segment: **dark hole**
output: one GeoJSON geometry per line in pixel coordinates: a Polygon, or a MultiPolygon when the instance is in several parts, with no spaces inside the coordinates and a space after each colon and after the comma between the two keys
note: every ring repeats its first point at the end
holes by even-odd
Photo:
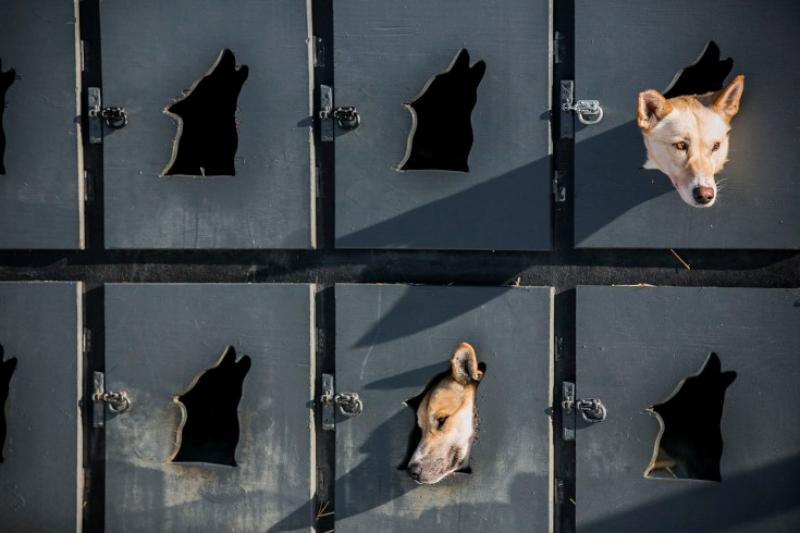
{"type": "Polygon", "coordinates": [[[162,175],[235,175],[234,160],[238,144],[238,138],[236,116],[238,96],[248,75],[248,67],[244,65],[237,69],[234,55],[229,49],[224,49],[208,73],[194,85],[185,96],[166,108],[165,113],[172,115],[179,123],[178,132],[174,142],[172,158],[162,175]]]}
{"type": "Polygon", "coordinates": [[[470,58],[467,49],[461,49],[446,72],[437,75],[427,83],[418,97],[405,105],[412,115],[412,128],[408,138],[406,154],[399,166],[399,170],[441,170],[469,172],[468,158],[473,142],[473,132],[471,124],[471,114],[477,100],[477,88],[485,73],[486,65],[484,61],[479,61],[470,67],[470,58]]]}
{"type": "Polygon", "coordinates": [[[2,70],[2,62],[0,59],[0,175],[6,175],[6,170],[4,164],[4,156],[6,144],[6,139],[3,124],[3,118],[5,107],[5,97],[7,91],[16,79],[16,73],[14,69],[10,69],[4,72],[2,70]]]}
{"type": "Polygon", "coordinates": [[[238,405],[242,395],[243,381],[251,365],[251,358],[246,355],[236,361],[235,348],[228,346],[215,366],[199,375],[187,391],[174,399],[182,405],[184,418],[179,430],[178,443],[179,448],[171,460],[174,462],[202,462],[236,466],[235,452],[239,437],[238,405]]]}
{"type": "Polygon", "coordinates": [[[6,404],[9,392],[10,381],[17,365],[17,358],[4,359],[4,348],[0,344],[0,463],[4,462],[3,450],[7,433],[6,416],[6,404]]]}
{"type": "Polygon", "coordinates": [[[731,71],[733,66],[733,58],[720,60],[720,49],[713,40],[708,43],[695,63],[686,67],[677,74],[664,93],[665,98],[690,95],[699,95],[723,89],[725,79],[731,71]]]}
{"type": "Polygon", "coordinates": [[[717,354],[711,353],[699,373],[680,382],[674,392],[665,402],[653,406],[649,411],[655,414],[662,428],[656,441],[653,457],[644,475],[649,478],[690,479],[721,481],[720,462],[724,445],[720,427],[726,388],[736,379],[736,372],[731,371],[721,372],[721,363],[717,354]]]}
{"type": "MultiPolygon", "coordinates": [[[[449,369],[438,374],[431,379],[421,393],[404,402],[406,406],[410,409],[413,417],[413,428],[408,439],[406,452],[404,457],[397,469],[403,471],[407,470],[408,464],[422,437],[422,432],[417,423],[417,410],[425,397],[442,379],[451,374],[449,369]]],[[[460,473],[471,474],[473,469],[467,465],[456,472],[460,473]]],[[[486,364],[481,361],[478,365],[479,369],[485,374],[486,370],[486,364]]]]}

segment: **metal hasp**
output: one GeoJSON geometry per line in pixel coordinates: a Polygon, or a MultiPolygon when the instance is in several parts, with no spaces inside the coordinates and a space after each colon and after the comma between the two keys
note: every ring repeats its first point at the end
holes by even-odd
{"type": "Polygon", "coordinates": [[[114,392],[105,390],[104,372],[94,371],[93,376],[94,393],[92,397],[94,406],[93,413],[93,427],[100,428],[104,427],[105,415],[104,409],[106,405],[111,413],[122,413],[130,408],[131,404],[130,400],[125,392],[114,392]]]}
{"type": "Polygon", "coordinates": [[[334,376],[330,374],[322,374],[322,394],[319,399],[322,409],[322,429],[328,431],[334,430],[335,426],[335,407],[338,406],[340,412],[347,417],[352,417],[360,415],[363,411],[363,403],[357,393],[335,393],[335,383],[334,376]]]}
{"type": "Polygon", "coordinates": [[[128,121],[126,111],[121,107],[103,107],[100,88],[94,87],[87,87],[87,99],[89,130],[89,142],[92,144],[102,143],[103,133],[103,125],[110,129],[119,129],[125,126],[128,121]]]}
{"type": "Polygon", "coordinates": [[[566,441],[575,441],[575,436],[576,424],[575,415],[579,412],[584,422],[591,424],[602,422],[607,419],[607,410],[601,400],[597,399],[576,399],[576,387],[574,383],[566,381],[562,383],[562,408],[563,418],[562,422],[563,428],[563,439],[566,441]]]}
{"type": "Polygon", "coordinates": [[[561,80],[561,107],[562,111],[571,111],[575,112],[580,122],[586,125],[591,125],[599,123],[603,117],[603,110],[598,100],[574,100],[574,80],[561,80]]]}
{"type": "Polygon", "coordinates": [[[348,106],[333,108],[333,91],[331,87],[326,85],[320,85],[320,106],[319,117],[321,120],[321,139],[324,143],[333,141],[334,137],[333,123],[335,122],[341,129],[348,130],[357,128],[360,124],[360,115],[355,107],[348,106]]]}

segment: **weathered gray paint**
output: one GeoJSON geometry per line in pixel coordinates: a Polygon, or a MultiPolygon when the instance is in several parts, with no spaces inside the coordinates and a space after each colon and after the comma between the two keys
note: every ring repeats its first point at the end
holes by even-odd
{"type": "Polygon", "coordinates": [[[786,51],[798,49],[800,39],[796,26],[800,16],[800,3],[793,0],[769,0],[761,3],[744,0],[673,1],[645,0],[576,0],[576,89],[579,98],[600,99],[606,115],[599,125],[583,127],[576,135],[576,201],[575,240],[579,247],[786,248],[800,248],[797,222],[800,212],[800,157],[798,153],[800,109],[792,104],[800,84],[800,57],[786,51]],[[719,176],[726,179],[717,203],[710,209],[694,209],[682,202],[664,174],[653,170],[639,170],[645,159],[645,149],[635,123],[637,92],[650,88],[665,90],[676,72],[694,61],[711,38],[719,44],[722,57],[735,59],[731,77],[739,72],[747,76],[740,114],[732,122],[730,162],[719,176]]]}
{"type": "Polygon", "coordinates": [[[549,516],[548,485],[550,420],[545,410],[549,407],[552,293],[550,288],[418,287],[395,285],[336,285],[336,391],[356,391],[365,402],[362,416],[336,422],[336,530],[341,533],[388,531],[431,531],[476,532],[499,531],[548,531],[549,516]],[[461,340],[473,343],[481,361],[487,364],[487,373],[478,390],[479,438],[471,454],[472,474],[456,474],[433,486],[418,486],[403,472],[396,469],[404,459],[410,434],[416,424],[415,415],[403,402],[419,394],[433,377],[447,369],[451,352],[461,340]]]}
{"type": "Polygon", "coordinates": [[[72,249],[80,247],[79,178],[77,159],[75,35],[74,2],[66,0],[43,0],[32,3],[16,0],[4,0],[0,5],[0,57],[3,71],[13,68],[21,78],[15,81],[6,94],[7,107],[3,119],[6,140],[5,159],[6,175],[0,175],[0,248],[33,249],[72,249]]]}
{"type": "Polygon", "coordinates": [[[7,531],[47,533],[75,531],[78,510],[77,489],[79,483],[77,462],[79,437],[78,378],[79,285],[74,283],[0,283],[0,342],[5,350],[5,360],[15,358],[19,361],[10,382],[9,396],[6,405],[7,435],[3,462],[0,467],[0,528],[7,531]]]}
{"type": "Polygon", "coordinates": [[[306,3],[289,0],[264,2],[195,0],[126,2],[122,0],[103,0],[101,8],[104,101],[108,105],[124,106],[129,115],[129,125],[104,137],[106,245],[111,248],[307,248],[311,246],[310,225],[309,101],[306,3]],[[161,112],[210,69],[222,49],[228,47],[235,53],[237,62],[249,66],[250,71],[239,98],[239,143],[236,158],[236,176],[193,177],[183,176],[158,177],[170,159],[177,123],[161,112]]]}
{"type": "Polygon", "coordinates": [[[335,105],[354,105],[361,112],[362,126],[350,132],[336,131],[336,234],[338,248],[482,249],[550,249],[550,244],[549,91],[549,13],[547,0],[487,3],[476,0],[445,1],[405,0],[389,2],[354,0],[337,3],[334,10],[335,105]],[[487,63],[486,74],[478,88],[472,123],[475,139],[469,159],[470,173],[431,171],[396,172],[396,168],[403,158],[412,117],[402,104],[416,97],[430,78],[446,70],[460,48],[468,48],[473,62],[482,59],[487,63]]]}
{"type": "Polygon", "coordinates": [[[600,398],[608,408],[608,421],[577,431],[577,528],[580,533],[643,531],[651,533],[698,532],[795,532],[800,530],[800,504],[796,489],[800,468],[800,430],[795,413],[800,406],[800,378],[798,322],[800,318],[800,291],[779,289],[635,288],[579,287],[577,299],[577,397],[600,398]],[[722,424],[724,446],[721,464],[722,483],[644,479],[660,424],[643,410],[668,398],[680,380],[698,373],[710,351],[718,353],[724,370],[735,370],[739,375],[726,392],[722,424]]]}
{"type": "MultiPolygon", "coordinates": [[[[312,490],[310,418],[310,294],[309,285],[110,285],[106,287],[106,380],[109,390],[126,390],[133,401],[130,410],[106,421],[106,531],[262,531],[308,503],[312,490]],[[236,467],[191,463],[170,463],[182,411],[172,398],[188,389],[196,375],[215,365],[227,344],[235,346],[239,356],[250,355],[253,364],[245,379],[239,408],[240,432],[236,467]]],[[[310,507],[306,515],[296,515],[283,531],[306,531],[312,517],[310,507]]]]}

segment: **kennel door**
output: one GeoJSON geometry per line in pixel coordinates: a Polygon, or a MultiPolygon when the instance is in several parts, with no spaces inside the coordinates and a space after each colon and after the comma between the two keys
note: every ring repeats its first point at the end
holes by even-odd
{"type": "MultiPolygon", "coordinates": [[[[545,250],[551,248],[549,134],[550,85],[549,74],[551,61],[549,2],[544,0],[491,3],[472,0],[374,2],[369,0],[354,0],[336,3],[334,10],[334,108],[354,106],[362,119],[358,128],[346,130],[329,121],[336,154],[336,247],[344,248],[545,250]],[[483,59],[487,69],[477,88],[477,102],[470,117],[474,140],[468,158],[469,172],[441,170],[397,170],[405,154],[413,117],[402,105],[417,98],[434,75],[445,73],[462,47],[469,51],[470,65],[483,59]]],[[[463,125],[426,134],[443,144],[430,151],[433,158],[450,151],[442,148],[467,130],[463,125]]],[[[460,99],[466,83],[462,79],[440,93],[444,104],[460,99]]],[[[447,116],[430,119],[453,123],[447,116]]],[[[453,112],[462,119],[463,105],[453,112]]],[[[420,130],[430,129],[420,120],[420,130]]],[[[453,168],[452,160],[444,167],[453,168]]]]}
{"type": "MultiPolygon", "coordinates": [[[[796,480],[800,474],[800,430],[795,412],[800,408],[800,365],[797,358],[800,348],[797,326],[800,315],[800,291],[780,289],[678,288],[621,288],[584,286],[577,289],[577,398],[599,398],[607,408],[607,421],[578,428],[576,439],[577,532],[586,533],[617,531],[646,531],[650,533],[764,532],[787,533],[800,531],[800,508],[797,504],[796,480]],[[644,410],[668,399],[684,379],[699,373],[711,351],[719,355],[722,373],[733,371],[738,375],[725,391],[721,422],[722,445],[721,482],[680,479],[645,479],[644,474],[650,461],[660,427],[658,420],[644,410]]],[[[685,392],[678,404],[672,426],[665,420],[663,440],[669,438],[671,451],[683,446],[698,458],[705,448],[689,445],[693,435],[706,435],[705,424],[696,432],[682,431],[684,413],[693,420],[703,420],[719,397],[714,379],[704,379],[699,397],[685,392]]]]}
{"type": "Polygon", "coordinates": [[[772,0],[766,3],[743,0],[675,1],[643,0],[639,1],[577,0],[575,6],[575,81],[577,98],[599,100],[605,112],[601,123],[585,127],[576,120],[575,173],[575,244],[583,248],[672,248],[797,249],[800,245],[797,221],[800,217],[800,152],[796,149],[799,139],[800,107],[791,104],[800,84],[800,56],[785,52],[800,47],[796,23],[800,18],[800,3],[793,0],[772,0]],[[680,199],[666,175],[656,170],[641,169],[647,155],[636,122],[637,94],[650,88],[665,91],[678,71],[694,63],[711,40],[719,46],[721,59],[733,58],[733,67],[725,82],[741,72],[747,77],[739,114],[732,121],[729,162],[717,178],[723,184],[716,204],[706,209],[692,208],[680,199]]]}
{"type": "MultiPolygon", "coordinates": [[[[129,122],[124,128],[108,132],[104,139],[105,241],[108,248],[310,248],[311,180],[309,150],[309,82],[306,4],[295,0],[203,2],[189,0],[128,2],[124,0],[105,0],[100,4],[103,72],[103,97],[105,105],[125,107],[129,122]],[[170,161],[178,124],[162,111],[181,97],[212,68],[222,49],[231,49],[237,65],[248,65],[249,73],[236,102],[235,121],[239,139],[234,161],[236,175],[195,176],[175,175],[160,177],[170,161]]],[[[204,108],[230,99],[210,98],[212,103],[192,105],[200,131],[226,108],[204,108]]],[[[218,140],[212,134],[213,148],[196,150],[197,155],[217,150],[218,140]]],[[[225,109],[225,124],[230,124],[232,111],[225,109]]],[[[224,89],[206,94],[229,94],[224,89]]]]}
{"type": "Polygon", "coordinates": [[[0,2],[0,143],[0,196],[0,248],[21,249],[74,249],[82,247],[80,217],[82,197],[78,164],[78,116],[76,68],[76,30],[75,3],[61,0],[42,0],[35,3],[7,1],[0,2]]]}
{"type": "Polygon", "coordinates": [[[550,392],[552,289],[546,288],[430,287],[391,285],[336,285],[336,391],[357,393],[363,401],[363,414],[349,419],[336,414],[336,530],[340,533],[399,531],[485,532],[490,531],[547,531],[549,526],[549,495],[550,392]],[[418,395],[436,375],[448,369],[451,352],[462,340],[472,343],[488,370],[478,389],[479,435],[471,453],[472,474],[456,473],[435,485],[419,486],[401,469],[417,419],[414,412],[402,403],[418,395]]]}
{"type": "Polygon", "coordinates": [[[3,460],[0,464],[0,522],[4,531],[55,533],[80,530],[79,499],[78,487],[82,486],[83,468],[81,456],[81,420],[78,403],[81,318],[81,285],[74,283],[0,283],[0,391],[8,387],[8,397],[0,396],[6,434],[4,444],[0,438],[3,460]]]}
{"type": "MultiPolygon", "coordinates": [[[[198,531],[264,531],[275,524],[282,524],[280,531],[307,531],[313,517],[309,500],[312,493],[311,410],[310,289],[309,285],[208,285],[114,284],[105,286],[105,386],[110,393],[124,391],[130,399],[130,409],[117,414],[106,411],[106,448],[105,527],[107,532],[198,531]],[[226,346],[234,346],[238,360],[248,355],[252,364],[244,377],[238,411],[238,444],[235,455],[236,467],[203,461],[173,462],[183,410],[172,399],[191,390],[201,391],[212,407],[199,409],[201,421],[210,416],[212,429],[222,431],[229,422],[213,415],[213,406],[230,398],[226,380],[193,381],[218,362],[226,346]]],[[[189,418],[181,433],[188,442],[186,432],[193,410],[187,406],[189,418]]],[[[216,442],[219,434],[213,433],[208,442],[216,442]]]]}

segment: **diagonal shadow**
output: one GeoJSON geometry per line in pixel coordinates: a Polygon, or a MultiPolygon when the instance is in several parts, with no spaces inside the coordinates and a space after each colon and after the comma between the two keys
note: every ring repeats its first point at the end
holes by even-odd
{"type": "MultiPolygon", "coordinates": [[[[756,524],[758,520],[800,508],[800,491],[797,487],[797,480],[800,475],[800,455],[795,455],[751,471],[727,477],[722,483],[703,483],[695,488],[667,498],[579,526],[580,533],[603,533],[625,531],[645,531],[649,533],[700,532],[709,533],[717,531],[725,531],[734,526],[740,527],[744,524],[756,524]]],[[[800,531],[800,516],[796,516],[793,523],[780,523],[787,531],[800,531]]]]}
{"type": "MultiPolygon", "coordinates": [[[[536,181],[536,177],[549,175],[550,161],[548,157],[522,166],[463,191],[418,207],[368,227],[337,238],[336,248],[361,248],[370,247],[426,249],[471,249],[512,250],[541,249],[550,244],[541,242],[541,228],[550,228],[550,210],[532,211],[531,200],[540,198],[541,194],[549,194],[550,187],[536,181]]],[[[458,180],[463,178],[450,174],[432,174],[424,178],[432,180],[458,180]]]]}
{"type": "MultiPolygon", "coordinates": [[[[502,248],[503,239],[498,239],[497,235],[523,235],[533,219],[528,216],[530,195],[537,193],[530,177],[538,175],[539,165],[550,164],[546,158],[526,165],[462,192],[414,209],[370,227],[340,238],[337,247],[362,246],[366,243],[377,243],[381,245],[423,247],[428,242],[448,242],[453,247],[475,248],[477,242],[492,248],[502,248]]],[[[652,199],[667,193],[675,194],[668,178],[656,172],[640,169],[645,157],[641,135],[633,121],[583,141],[580,148],[588,160],[597,160],[598,166],[592,170],[597,182],[590,191],[598,198],[578,213],[582,224],[576,224],[576,238],[581,239],[604,227],[626,212],[652,199]],[[610,153],[626,154],[622,159],[606,157],[610,153]],[[629,172],[619,172],[627,166],[631,167],[629,172]]],[[[483,304],[500,295],[501,291],[454,292],[446,302],[432,302],[426,297],[409,290],[355,345],[360,347],[378,344],[420,332],[443,323],[483,304]]],[[[534,216],[536,220],[551,217],[548,212],[534,216]]]]}
{"type": "Polygon", "coordinates": [[[366,390],[384,390],[401,389],[418,387],[419,384],[430,380],[431,376],[435,376],[447,371],[450,367],[448,362],[439,362],[433,364],[411,370],[365,384],[363,388],[366,390]]]}
{"type": "MultiPolygon", "coordinates": [[[[402,409],[378,426],[357,451],[367,455],[356,467],[346,474],[335,479],[337,499],[335,517],[339,520],[365,512],[380,506],[418,487],[404,472],[396,470],[403,457],[394,457],[386,448],[386,442],[405,442],[408,438],[410,424],[414,424],[413,416],[408,409],[402,409]],[[348,493],[343,488],[358,486],[371,487],[380,481],[375,476],[390,472],[401,480],[398,484],[389,479],[379,483],[382,490],[369,490],[345,501],[348,493]]],[[[291,531],[303,525],[310,528],[309,517],[314,517],[312,500],[297,509],[276,524],[267,529],[267,533],[275,533],[291,531]]]]}
{"type": "Polygon", "coordinates": [[[669,193],[674,195],[676,209],[681,209],[675,214],[688,213],[697,216],[702,214],[697,210],[683,204],[668,177],[659,171],[641,168],[646,159],[646,151],[641,134],[634,119],[608,131],[577,143],[575,150],[575,243],[582,242],[627,212],[652,199],[669,193]]]}
{"type": "Polygon", "coordinates": [[[408,290],[390,310],[381,314],[379,320],[356,342],[355,347],[373,346],[408,336],[435,327],[482,305],[502,295],[513,287],[495,287],[476,290],[455,290],[448,293],[446,299],[432,300],[430,293],[408,290]]]}
{"type": "MultiPolygon", "coordinates": [[[[459,193],[431,202],[337,239],[336,248],[361,248],[370,247],[389,248],[442,249],[445,242],[448,249],[526,250],[542,248],[533,236],[536,228],[550,225],[550,212],[532,212],[532,200],[543,194],[550,195],[550,186],[545,189],[535,182],[535,176],[549,175],[550,158],[543,158],[512,170],[459,193]]],[[[683,206],[667,177],[658,171],[641,169],[647,155],[635,120],[626,123],[582,141],[576,147],[588,168],[581,168],[577,159],[576,164],[583,177],[576,189],[576,241],[582,240],[604,227],[626,212],[652,199],[668,193],[674,193],[677,207],[683,206]]],[[[431,176],[431,179],[457,179],[450,177],[431,176]]]]}

